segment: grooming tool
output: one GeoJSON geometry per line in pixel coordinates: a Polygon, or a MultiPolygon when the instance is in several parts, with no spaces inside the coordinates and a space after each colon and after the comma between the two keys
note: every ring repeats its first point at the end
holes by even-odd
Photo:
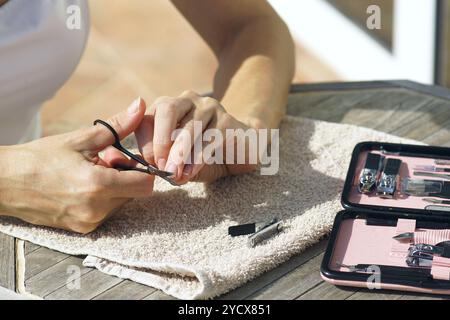
{"type": "Polygon", "coordinates": [[[228,234],[233,237],[241,236],[246,235],[251,235],[248,240],[249,247],[255,247],[256,245],[278,233],[282,230],[282,221],[280,221],[276,218],[273,218],[272,220],[264,222],[244,224],[235,226],[230,226],[228,229],[228,234]]]}
{"type": "Polygon", "coordinates": [[[268,239],[277,234],[281,232],[282,228],[282,221],[277,221],[263,228],[255,233],[249,237],[248,241],[248,245],[253,248],[254,247],[263,241],[268,239]]]}
{"type": "Polygon", "coordinates": [[[411,157],[415,157],[419,156],[417,154],[400,151],[389,151],[382,148],[381,147],[380,151],[383,155],[390,156],[398,156],[411,157]]]}
{"type": "Polygon", "coordinates": [[[443,243],[450,240],[450,229],[443,229],[441,230],[433,230],[417,232],[412,232],[400,234],[392,238],[396,240],[403,242],[410,242],[416,244],[424,243],[433,244],[433,245],[443,243]]]}
{"type": "Polygon", "coordinates": [[[373,267],[379,268],[381,275],[389,275],[399,277],[408,277],[406,278],[415,277],[420,277],[429,278],[431,274],[429,270],[424,269],[420,268],[409,268],[392,266],[378,265],[361,264],[355,265],[347,265],[339,263],[335,263],[339,267],[349,269],[350,272],[355,272],[373,274],[373,267]]]}
{"type": "MultiPolygon", "coordinates": [[[[424,209],[430,211],[439,211],[450,212],[450,206],[445,206],[433,205],[429,205],[424,208],[424,209]]],[[[431,214],[433,214],[432,212],[431,214]]]]}
{"type": "Polygon", "coordinates": [[[135,155],[121,145],[120,139],[117,133],[112,126],[111,126],[106,122],[102,120],[95,120],[94,125],[100,124],[104,126],[114,135],[115,141],[112,145],[114,147],[140,164],[135,167],[125,167],[121,166],[116,168],[120,170],[135,171],[143,172],[151,175],[155,175],[160,177],[170,183],[172,185],[179,186],[169,177],[173,175],[172,173],[160,170],[147,162],[143,159],[135,155]]]}
{"type": "Polygon", "coordinates": [[[407,178],[402,180],[401,187],[401,193],[409,196],[426,197],[434,197],[445,198],[450,199],[450,195],[442,194],[443,189],[445,184],[443,181],[429,180],[421,180],[411,179],[407,178]]]}
{"type": "Polygon", "coordinates": [[[436,159],[435,158],[434,163],[437,165],[450,165],[450,160],[436,159]]]}
{"type": "MultiPolygon", "coordinates": [[[[409,248],[408,252],[408,256],[406,262],[408,266],[417,267],[431,267],[435,256],[439,256],[445,258],[450,258],[450,241],[446,241],[440,243],[435,246],[427,244],[417,244],[409,248]]],[[[447,266],[450,267],[450,261],[447,266]]]]}
{"type": "Polygon", "coordinates": [[[376,183],[379,177],[383,164],[384,160],[383,156],[377,154],[369,153],[366,160],[365,165],[361,173],[359,178],[358,191],[361,193],[367,194],[374,191],[376,187],[376,183]]]}
{"type": "Polygon", "coordinates": [[[409,251],[413,256],[415,252],[421,252],[421,253],[440,256],[446,258],[450,258],[450,241],[446,241],[440,243],[436,245],[424,244],[416,244],[412,246],[409,250],[409,251]]]}
{"type": "Polygon", "coordinates": [[[233,237],[247,235],[255,233],[279,221],[278,220],[277,218],[273,218],[272,220],[264,222],[254,223],[245,224],[234,226],[230,226],[228,229],[228,234],[233,237]]]}
{"type": "Polygon", "coordinates": [[[450,200],[443,200],[432,198],[423,198],[425,199],[421,199],[425,202],[436,204],[450,205],[450,200]]]}
{"type": "Polygon", "coordinates": [[[416,171],[436,172],[449,172],[450,174],[450,168],[438,167],[437,167],[430,165],[418,165],[413,169],[416,171]]]}
{"type": "Polygon", "coordinates": [[[450,174],[446,174],[433,172],[419,171],[415,171],[412,173],[416,176],[422,176],[427,177],[440,178],[446,180],[450,180],[450,174]]]}
{"type": "Polygon", "coordinates": [[[413,267],[418,268],[416,267],[427,268],[432,268],[433,256],[418,253],[414,256],[408,256],[406,259],[406,263],[409,267],[413,267]]]}
{"type": "MultiPolygon", "coordinates": [[[[417,221],[416,224],[416,228],[425,229],[441,230],[442,229],[450,229],[450,223],[433,222],[425,221],[417,221]]],[[[366,221],[366,225],[371,226],[397,227],[397,220],[387,219],[367,218],[366,221]]]]}
{"type": "Polygon", "coordinates": [[[377,185],[377,195],[382,198],[390,199],[394,198],[396,189],[397,189],[397,185],[399,177],[399,172],[402,162],[401,160],[395,159],[388,159],[386,162],[377,185]]]}

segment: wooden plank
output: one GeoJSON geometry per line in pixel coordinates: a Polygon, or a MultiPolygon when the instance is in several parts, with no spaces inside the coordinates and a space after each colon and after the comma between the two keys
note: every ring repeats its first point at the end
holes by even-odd
{"type": "Polygon", "coordinates": [[[16,288],[15,283],[15,239],[7,235],[0,233],[0,286],[15,291],[16,288]]]}
{"type": "Polygon", "coordinates": [[[436,63],[436,74],[435,79],[437,84],[450,88],[450,0],[442,0],[437,2],[438,7],[437,10],[438,11],[439,27],[437,30],[437,42],[436,63]]]}
{"type": "Polygon", "coordinates": [[[59,262],[45,270],[26,280],[25,285],[28,292],[38,296],[43,297],[64,286],[70,281],[71,272],[72,268],[79,268],[80,274],[83,275],[93,270],[82,266],[83,259],[79,257],[71,256],[59,262]]]}
{"type": "Polygon", "coordinates": [[[404,89],[409,91],[447,100],[450,100],[450,91],[444,87],[427,85],[412,81],[406,80],[389,80],[387,81],[373,81],[339,82],[327,82],[307,84],[295,84],[291,86],[290,92],[294,94],[305,92],[309,93],[314,92],[319,92],[334,91],[338,93],[349,91],[354,91],[375,90],[379,91],[387,89],[404,89]]]}
{"type": "Polygon", "coordinates": [[[323,258],[323,254],[320,254],[281,278],[275,281],[248,297],[249,299],[264,300],[262,299],[272,300],[274,299],[291,300],[295,299],[322,282],[320,274],[320,264],[323,258]]]}
{"type": "Polygon", "coordinates": [[[25,274],[25,280],[26,280],[45,270],[59,262],[69,257],[69,255],[48,249],[46,248],[40,247],[29,254],[25,256],[25,267],[26,265],[25,274]]]}
{"type": "Polygon", "coordinates": [[[103,292],[94,298],[94,300],[139,300],[144,298],[157,291],[157,289],[134,282],[126,280],[113,287],[103,292]]]}
{"type": "Polygon", "coordinates": [[[93,270],[83,275],[80,279],[80,284],[79,288],[72,289],[65,285],[45,296],[45,299],[52,300],[70,299],[77,300],[88,300],[92,299],[107,290],[119,284],[124,280],[117,277],[111,276],[97,270],[93,270]]]}
{"type": "Polygon", "coordinates": [[[298,297],[297,296],[297,300],[343,300],[349,297],[354,294],[357,289],[353,288],[343,287],[338,287],[324,281],[307,291],[298,297]]]}
{"type": "Polygon", "coordinates": [[[40,248],[41,248],[40,246],[30,242],[26,241],[24,243],[24,249],[25,255],[27,255],[31,253],[40,248]]]}
{"type": "Polygon", "coordinates": [[[267,272],[253,280],[245,284],[241,287],[222,296],[218,299],[237,300],[245,299],[251,295],[267,286],[273,282],[281,278],[293,270],[302,265],[311,259],[324,252],[327,244],[327,240],[324,240],[309,248],[303,252],[293,257],[288,261],[278,267],[267,272]]]}
{"type": "Polygon", "coordinates": [[[425,106],[419,109],[415,119],[411,120],[391,133],[404,137],[421,141],[432,135],[441,129],[443,125],[447,124],[450,118],[450,103],[439,100],[433,100],[425,106]]]}
{"type": "Polygon", "coordinates": [[[177,299],[172,296],[170,296],[166,294],[160,290],[156,290],[156,291],[144,298],[143,300],[175,300],[177,299]]]}
{"type": "Polygon", "coordinates": [[[320,120],[339,123],[352,108],[363,101],[369,101],[378,92],[369,90],[360,93],[348,92],[336,94],[335,92],[321,93],[304,93],[299,96],[290,98],[288,106],[288,115],[299,116],[320,120]]]}
{"type": "Polygon", "coordinates": [[[372,97],[359,103],[349,110],[342,120],[343,123],[360,125],[364,127],[371,128],[386,132],[390,132],[397,127],[401,126],[402,119],[412,115],[417,115],[416,110],[421,108],[426,103],[433,100],[426,96],[407,92],[402,90],[386,90],[372,95],[372,97]]]}
{"type": "Polygon", "coordinates": [[[449,296],[430,295],[422,294],[406,293],[400,297],[400,300],[449,300],[450,298],[449,296]]]}
{"type": "Polygon", "coordinates": [[[291,95],[288,106],[288,114],[290,115],[306,117],[319,120],[341,123],[354,124],[389,132],[396,128],[400,127],[400,123],[408,123],[408,117],[421,118],[422,112],[414,112],[415,110],[420,109],[424,104],[436,101],[429,96],[401,89],[386,89],[382,90],[372,90],[337,92],[320,92],[306,93],[291,95]]]}
{"type": "Polygon", "coordinates": [[[378,290],[360,289],[360,290],[356,292],[352,295],[347,298],[347,300],[396,300],[402,297],[404,295],[403,294],[396,291],[378,290]]]}

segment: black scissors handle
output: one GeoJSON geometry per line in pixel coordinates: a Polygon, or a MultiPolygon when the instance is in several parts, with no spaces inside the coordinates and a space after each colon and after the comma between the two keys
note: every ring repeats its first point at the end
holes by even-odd
{"type": "Polygon", "coordinates": [[[122,146],[120,141],[120,137],[112,126],[106,122],[98,119],[94,121],[94,125],[101,124],[107,128],[113,135],[115,140],[112,146],[128,156],[145,167],[145,169],[139,168],[121,167],[117,169],[130,170],[148,173],[149,174],[158,176],[175,186],[179,186],[170,178],[173,174],[169,172],[161,170],[150,164],[142,158],[137,156],[122,146]]]}

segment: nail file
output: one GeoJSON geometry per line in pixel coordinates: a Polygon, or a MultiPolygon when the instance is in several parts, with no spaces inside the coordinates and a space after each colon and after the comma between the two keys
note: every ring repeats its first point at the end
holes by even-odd
{"type": "Polygon", "coordinates": [[[450,168],[439,167],[427,165],[416,165],[418,166],[414,167],[414,171],[418,171],[433,172],[438,172],[450,173],[450,168]]]}
{"type": "Polygon", "coordinates": [[[431,205],[429,205],[424,208],[424,209],[430,211],[439,211],[450,212],[450,206],[431,205]]]}
{"type": "Polygon", "coordinates": [[[437,159],[434,161],[436,165],[450,165],[450,160],[437,159]]]}
{"type": "Polygon", "coordinates": [[[427,177],[438,178],[446,180],[450,180],[450,174],[439,173],[435,172],[418,171],[414,171],[413,174],[416,176],[422,176],[427,177]]]}
{"type": "Polygon", "coordinates": [[[390,275],[398,277],[404,277],[409,278],[413,277],[428,278],[432,275],[429,269],[417,268],[409,268],[392,266],[380,265],[370,265],[366,264],[350,265],[344,265],[337,262],[337,266],[340,267],[349,269],[349,271],[353,272],[357,272],[373,274],[375,268],[379,268],[381,275],[390,275]]]}
{"type": "MultiPolygon", "coordinates": [[[[446,229],[450,229],[450,223],[431,222],[429,221],[417,221],[416,224],[416,228],[425,229],[432,229],[437,230],[446,229]]],[[[366,221],[366,225],[371,226],[385,226],[396,227],[397,225],[397,220],[380,219],[374,218],[367,218],[366,221]]]]}
{"type": "Polygon", "coordinates": [[[425,199],[421,199],[425,202],[436,204],[449,205],[450,205],[450,201],[449,200],[445,200],[430,198],[423,198],[425,199]]]}

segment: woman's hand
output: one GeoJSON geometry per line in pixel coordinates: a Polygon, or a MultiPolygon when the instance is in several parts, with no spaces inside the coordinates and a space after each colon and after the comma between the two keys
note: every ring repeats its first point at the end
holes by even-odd
{"type": "MultiPolygon", "coordinates": [[[[66,134],[40,139],[27,144],[0,148],[0,214],[13,216],[34,224],[66,229],[81,233],[91,232],[105,220],[114,210],[133,198],[150,196],[153,189],[154,176],[133,171],[120,171],[110,168],[119,162],[130,165],[129,160],[110,148],[106,160],[99,158],[99,152],[111,145],[114,141],[112,134],[103,126],[99,125],[66,134]]],[[[108,120],[122,139],[134,131],[142,121],[145,111],[145,103],[139,98],[127,110],[108,120]]]]}
{"type": "MultiPolygon", "coordinates": [[[[137,142],[141,153],[146,160],[155,165],[161,170],[169,171],[174,174],[173,178],[177,183],[182,184],[192,180],[210,182],[227,175],[239,174],[252,171],[256,168],[256,164],[245,163],[240,165],[234,164],[225,164],[226,154],[226,129],[241,129],[246,130],[250,128],[232,117],[217,100],[209,97],[203,97],[191,91],[186,91],[178,97],[162,97],[156,100],[147,112],[142,122],[136,131],[137,142]],[[209,143],[202,140],[199,148],[195,149],[193,144],[199,139],[203,139],[200,135],[209,129],[217,129],[221,132],[223,140],[218,142],[223,150],[224,163],[204,165],[212,158],[208,158],[208,153],[203,152],[209,143]],[[182,129],[178,135],[172,139],[172,133],[177,129],[182,129]]],[[[213,138],[211,142],[217,143],[213,138]]]]}

